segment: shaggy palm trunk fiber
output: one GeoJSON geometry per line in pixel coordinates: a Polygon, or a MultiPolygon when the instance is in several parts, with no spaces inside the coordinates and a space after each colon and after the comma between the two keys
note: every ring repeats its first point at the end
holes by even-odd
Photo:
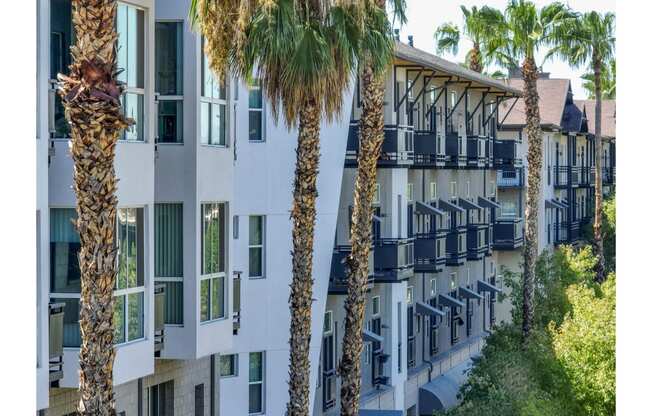
{"type": "Polygon", "coordinates": [[[361,383],[361,373],[362,331],[364,318],[369,256],[372,241],[371,225],[373,213],[372,205],[376,180],[377,164],[384,136],[383,106],[385,87],[384,76],[373,73],[372,68],[367,66],[363,69],[362,82],[363,93],[362,106],[362,114],[359,127],[359,140],[358,169],[354,192],[354,201],[351,224],[351,253],[348,259],[347,296],[345,303],[346,316],[340,369],[341,383],[341,416],[357,416],[359,411],[359,403],[361,383]]]}
{"type": "Polygon", "coordinates": [[[311,335],[311,313],[313,289],[312,269],[314,232],[316,214],[317,182],[319,159],[320,109],[314,99],[307,102],[299,115],[299,129],[294,184],[294,200],[291,215],[293,226],[292,279],[290,297],[290,310],[291,314],[290,333],[289,398],[286,415],[291,416],[309,416],[309,380],[310,372],[309,351],[311,335]]]}
{"type": "Polygon", "coordinates": [[[76,227],[79,233],[81,246],[78,258],[81,274],[80,324],[81,333],[79,387],[80,399],[77,409],[80,415],[98,416],[115,415],[112,374],[114,358],[113,294],[116,272],[115,221],[117,204],[114,162],[116,141],[129,122],[122,116],[119,98],[124,88],[116,82],[116,40],[115,21],[117,2],[109,0],[75,0],[73,4],[73,19],[77,43],[71,48],[72,60],[69,76],[60,75],[60,93],[64,102],[66,117],[71,127],[71,153],[74,164],[74,189],[77,199],[77,214],[76,227]]]}
{"type": "Polygon", "coordinates": [[[480,73],[482,73],[483,69],[481,61],[481,55],[479,43],[475,43],[471,51],[470,50],[469,68],[473,71],[480,73]]]}
{"type": "Polygon", "coordinates": [[[602,107],[602,97],[601,60],[597,57],[594,61],[595,93],[596,97],[595,116],[595,135],[594,139],[595,145],[595,191],[594,236],[594,249],[597,259],[595,280],[600,283],[604,281],[605,277],[605,267],[604,250],[602,234],[602,157],[601,123],[602,107]]]}
{"type": "Polygon", "coordinates": [[[542,142],[540,126],[539,98],[537,88],[537,68],[533,58],[526,58],[522,68],[524,83],[524,96],[526,115],[526,133],[528,141],[528,149],[527,158],[528,164],[525,221],[524,265],[523,274],[523,318],[522,327],[524,340],[527,342],[533,322],[533,295],[535,276],[535,265],[538,252],[538,214],[540,194],[540,186],[542,159],[542,142]]]}

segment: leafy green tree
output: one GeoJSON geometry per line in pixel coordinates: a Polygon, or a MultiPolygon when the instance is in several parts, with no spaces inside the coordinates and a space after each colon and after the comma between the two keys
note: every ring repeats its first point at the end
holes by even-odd
{"type": "Polygon", "coordinates": [[[597,289],[582,284],[572,285],[566,290],[573,312],[568,314],[557,329],[552,323],[550,330],[553,335],[553,345],[555,354],[568,376],[574,395],[588,415],[615,415],[615,379],[616,359],[615,354],[616,328],[616,295],[615,274],[610,274],[607,280],[597,289]]]}
{"type": "MultiPolygon", "coordinates": [[[[612,100],[616,99],[616,60],[614,58],[610,60],[608,64],[603,67],[601,85],[602,83],[602,98],[605,99],[612,100]]],[[[594,73],[591,71],[582,75],[581,78],[583,81],[582,88],[586,90],[589,99],[595,99],[595,84],[594,80],[595,78],[594,73]]]]}
{"type": "Polygon", "coordinates": [[[602,236],[604,244],[605,267],[608,272],[615,272],[616,266],[616,198],[614,193],[604,201],[602,212],[603,218],[602,236]]]}

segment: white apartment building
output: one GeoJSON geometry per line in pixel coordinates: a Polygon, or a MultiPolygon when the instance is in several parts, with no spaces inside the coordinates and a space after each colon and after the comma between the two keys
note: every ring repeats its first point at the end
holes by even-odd
{"type": "MultiPolygon", "coordinates": [[[[192,31],[187,17],[190,0],[130,0],[119,3],[117,22],[119,37],[118,63],[127,89],[122,105],[137,124],[124,134],[117,147],[119,266],[116,290],[116,358],[114,376],[117,413],[123,416],[284,414],[287,398],[289,319],[288,301],[291,278],[291,203],[297,133],[273,119],[256,79],[251,85],[228,76],[224,84],[212,76],[202,50],[202,38],[192,31]]],[[[512,98],[520,95],[520,87],[486,77],[399,42],[394,63],[387,75],[384,148],[379,164],[374,235],[364,336],[362,405],[369,414],[428,414],[433,409],[451,407],[457,400],[443,385],[459,386],[472,356],[478,353],[492,324],[508,318],[509,306],[496,301],[501,290],[500,266],[517,267],[522,239],[525,151],[522,123],[511,121],[522,100],[509,112],[512,98]]],[[[37,147],[37,403],[40,415],[57,416],[73,414],[77,402],[79,334],[78,318],[80,279],[76,258],[80,242],[70,221],[76,215],[68,132],[54,80],[70,64],[69,46],[74,43],[70,0],[38,0],[37,147]]],[[[341,261],[349,251],[349,221],[356,170],[357,126],[361,110],[360,91],[354,86],[345,101],[343,121],[323,124],[313,274],[315,280],[311,354],[313,415],[338,414],[339,385],[336,370],[344,328],[345,269],[341,261]]],[[[584,119],[573,131],[561,118],[545,132],[546,150],[559,144],[560,163],[543,162],[548,178],[542,210],[542,246],[574,237],[572,222],[589,216],[590,210],[558,208],[590,204],[590,191],[581,180],[592,160],[589,156],[591,132],[584,119]],[[579,146],[579,156],[568,150],[568,143],[579,146]]],[[[605,155],[608,177],[614,177],[614,146],[605,155]]]]}

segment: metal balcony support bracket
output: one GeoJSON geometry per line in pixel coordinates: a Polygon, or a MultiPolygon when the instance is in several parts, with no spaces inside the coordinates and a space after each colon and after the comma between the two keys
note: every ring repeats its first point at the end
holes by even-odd
{"type": "MultiPolygon", "coordinates": [[[[405,101],[408,97],[413,88],[416,83],[420,78],[425,68],[421,68],[418,73],[416,77],[412,82],[408,88],[407,87],[404,95],[403,95],[395,106],[394,110],[397,111],[399,110],[401,106],[405,101]]],[[[409,74],[410,70],[407,70],[406,73],[409,74]]]]}
{"type": "Polygon", "coordinates": [[[495,105],[496,103],[496,105],[493,110],[489,115],[483,122],[482,126],[485,127],[487,124],[492,118],[496,113],[501,102],[505,99],[506,99],[504,95],[501,95],[496,97],[495,105]]]}
{"type": "Polygon", "coordinates": [[[444,88],[440,88],[440,90],[432,104],[424,116],[425,120],[429,116],[432,111],[432,109],[436,107],[436,104],[444,91],[447,90],[444,88]]]}
{"type": "Polygon", "coordinates": [[[501,129],[506,119],[513,109],[520,98],[521,97],[516,97],[514,101],[508,110],[505,114],[502,120],[498,124],[498,129],[501,129]]]}
{"type": "Polygon", "coordinates": [[[465,87],[464,91],[450,111],[450,113],[446,115],[446,122],[454,112],[460,103],[467,97],[467,93],[471,84],[471,82],[459,82],[462,83],[467,84],[467,87],[465,87]]]}
{"type": "Polygon", "coordinates": [[[424,93],[426,89],[435,75],[437,73],[433,70],[431,70],[429,75],[424,75],[424,81],[422,86],[414,100],[414,101],[410,107],[411,112],[412,111],[414,106],[414,103],[418,102],[418,101],[424,93]]]}

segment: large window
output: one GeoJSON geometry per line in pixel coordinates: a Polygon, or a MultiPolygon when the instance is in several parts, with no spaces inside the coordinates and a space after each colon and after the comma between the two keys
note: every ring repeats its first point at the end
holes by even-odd
{"type": "Polygon", "coordinates": [[[249,414],[259,414],[264,412],[264,388],[265,366],[265,356],[264,352],[253,352],[249,354],[249,414]]]}
{"type": "Polygon", "coordinates": [[[224,285],[225,277],[225,204],[221,203],[208,203],[202,205],[202,262],[200,296],[200,321],[208,321],[225,317],[225,306],[224,299],[225,289],[224,285]]]}
{"type": "Polygon", "coordinates": [[[156,76],[155,81],[158,98],[158,128],[157,143],[183,143],[183,137],[183,22],[156,22],[156,47],[155,54],[156,76]]]}
{"type": "MultiPolygon", "coordinates": [[[[200,120],[201,126],[200,130],[201,142],[203,144],[226,146],[227,118],[226,84],[224,79],[220,80],[215,77],[209,66],[209,62],[204,52],[202,55],[202,78],[200,108],[200,120]]],[[[202,40],[202,51],[203,49],[203,38],[202,40]]]]}
{"type": "Polygon", "coordinates": [[[160,384],[152,386],[148,389],[149,395],[149,409],[148,416],[174,416],[174,381],[171,380],[160,384]]]}
{"type": "Polygon", "coordinates": [[[183,207],[181,203],[164,203],[155,205],[155,228],[154,232],[155,246],[155,280],[165,285],[165,324],[183,324],[183,207]]]}
{"type": "Polygon", "coordinates": [[[265,138],[263,129],[264,123],[263,100],[262,95],[262,91],[259,79],[255,78],[249,87],[249,141],[264,141],[265,138]]]}
{"type": "Polygon", "coordinates": [[[122,140],[133,141],[144,141],[144,98],[145,94],[144,79],[144,58],[145,54],[144,39],[145,22],[144,17],[144,11],[135,7],[124,4],[118,4],[117,19],[118,44],[117,55],[118,67],[124,70],[118,76],[118,80],[126,84],[126,90],[121,99],[124,112],[126,116],[135,120],[135,125],[126,130],[122,136],[122,140]]]}
{"type": "Polygon", "coordinates": [[[115,343],[120,343],[132,341],[144,337],[144,261],[143,208],[122,208],[117,210],[118,264],[118,270],[116,282],[114,316],[115,343]]]}
{"type": "Polygon", "coordinates": [[[249,216],[249,277],[264,277],[265,269],[265,216],[249,216]]]}

